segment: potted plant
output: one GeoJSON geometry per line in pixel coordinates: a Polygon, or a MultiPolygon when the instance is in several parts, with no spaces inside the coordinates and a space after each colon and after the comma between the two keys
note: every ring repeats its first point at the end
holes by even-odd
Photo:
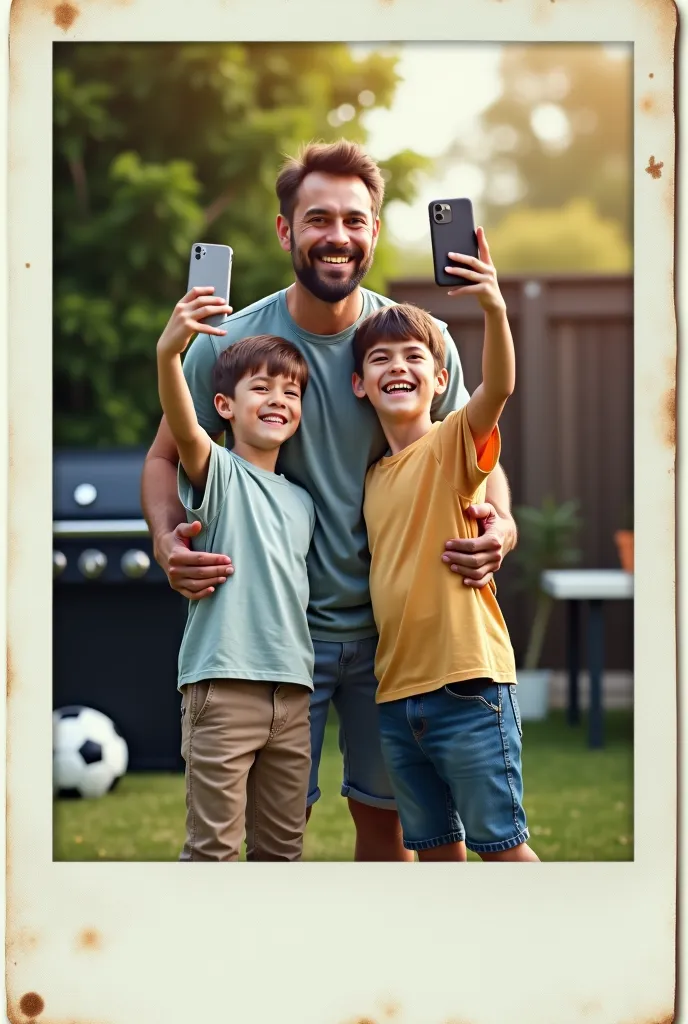
{"type": "Polygon", "coordinates": [[[629,573],[634,573],[634,536],[632,506],[630,503],[626,508],[622,527],[614,533],[614,540],[616,545],[620,563],[623,570],[629,573]]]}
{"type": "Polygon", "coordinates": [[[554,600],[540,588],[541,573],[548,569],[569,568],[580,560],[581,552],[574,542],[582,521],[578,515],[579,504],[576,500],[559,503],[549,496],[539,507],[521,506],[514,511],[519,530],[518,544],[513,557],[519,571],[516,587],[531,596],[534,603],[534,611],[522,667],[517,670],[519,707],[523,719],[543,719],[547,713],[551,672],[539,667],[543,646],[554,600]]]}

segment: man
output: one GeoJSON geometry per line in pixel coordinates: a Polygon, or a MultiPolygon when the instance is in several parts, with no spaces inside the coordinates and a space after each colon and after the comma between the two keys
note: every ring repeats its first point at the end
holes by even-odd
{"type": "MultiPolygon", "coordinates": [[[[350,386],[353,363],[351,343],[358,321],[391,301],[360,286],[372,263],[379,232],[384,183],[379,167],[360,147],[343,139],[333,145],[311,144],[282,168],[275,185],[281,209],[276,224],[280,246],[291,255],[296,280],[287,289],[249,306],[223,323],[225,337],[198,336],[183,363],[200,424],[214,437],[224,430],[212,403],[211,369],[220,349],[249,335],[272,333],[286,338],[298,347],[309,363],[310,381],[304,404],[301,430],[281,449],[280,470],[311,493],[316,507],[316,525],[309,560],[310,593],[309,622],[315,650],[314,692],[311,705],[312,766],[308,800],[310,809],[319,796],[318,769],[330,700],[338,713],[344,768],[342,795],[346,795],[356,831],[355,860],[411,860],[414,854],[404,850],[400,825],[380,749],[373,666],[377,638],[368,589],[369,554],[362,512],[363,486],[367,468],[384,454],[387,444],[372,407],[355,399],[350,386]]],[[[198,528],[187,524],[177,496],[177,449],[164,417],[144,465],[141,502],[153,537],[155,556],[175,589],[191,600],[205,599],[216,586],[226,585],[243,553],[230,551],[231,558],[189,551],[189,539],[198,528]]],[[[450,540],[439,556],[457,576],[456,585],[485,587],[516,540],[516,529],[509,512],[509,490],[504,473],[498,466],[488,479],[486,501],[470,513],[482,523],[483,533],[474,540],[450,540]]],[[[456,349],[443,324],[450,384],[431,413],[439,420],[468,400],[456,349]]]]}

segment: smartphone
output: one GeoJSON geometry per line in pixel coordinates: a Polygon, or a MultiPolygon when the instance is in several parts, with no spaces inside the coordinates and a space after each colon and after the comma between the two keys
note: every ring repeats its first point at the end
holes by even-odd
{"type": "Polygon", "coordinates": [[[474,222],[472,203],[467,197],[432,201],[429,205],[429,213],[435,282],[440,287],[458,287],[472,283],[466,279],[447,274],[443,268],[453,265],[460,266],[458,262],[448,258],[449,252],[466,254],[477,258],[479,254],[474,222]]]}
{"type": "MultiPolygon", "coordinates": [[[[196,286],[213,286],[215,296],[220,296],[229,304],[231,271],[233,256],[233,251],[229,246],[216,244],[197,242],[192,245],[190,259],[187,291],[196,286]]],[[[216,327],[227,319],[227,314],[223,313],[204,318],[203,322],[216,327]]]]}

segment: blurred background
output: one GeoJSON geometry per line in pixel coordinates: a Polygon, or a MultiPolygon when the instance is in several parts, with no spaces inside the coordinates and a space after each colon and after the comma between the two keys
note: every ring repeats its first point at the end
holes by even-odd
{"type": "MultiPolygon", "coordinates": [[[[503,459],[521,529],[521,542],[498,575],[499,592],[519,663],[546,677],[527,714],[526,801],[536,849],[544,859],[628,859],[632,854],[632,600],[604,603],[604,747],[592,750],[587,743],[586,606],[582,604],[579,645],[566,632],[565,602],[548,599],[538,587],[543,568],[620,568],[617,543],[632,530],[633,479],[632,168],[632,54],[629,46],[592,44],[133,44],[77,43],[54,47],[54,348],[55,544],[54,705],[85,704],[111,715],[129,742],[130,773],[105,801],[56,802],[55,858],[174,859],[183,833],[183,781],[178,773],[178,699],[174,688],[177,635],[186,612],[157,569],[140,528],[137,473],[159,422],[154,345],[186,283],[190,244],[197,240],[230,244],[235,249],[231,301],[235,311],[292,281],[291,262],[276,243],[274,180],[282,159],[310,139],[350,138],[363,143],[382,166],[387,185],[381,241],[366,286],[417,303],[447,322],[458,345],[469,390],[479,382],[482,319],[476,302],[451,300],[433,282],[426,206],[433,199],[468,195],[487,234],[509,309],[519,359],[517,391],[503,416],[503,459]],[[573,646],[580,656],[582,718],[572,726],[567,684],[573,646]],[[132,831],[127,807],[150,826],[132,831]],[[123,701],[130,686],[137,702],[123,701]]],[[[350,859],[352,844],[345,803],[337,794],[340,762],[332,726],[323,798],[306,837],[309,859],[350,859]]]]}

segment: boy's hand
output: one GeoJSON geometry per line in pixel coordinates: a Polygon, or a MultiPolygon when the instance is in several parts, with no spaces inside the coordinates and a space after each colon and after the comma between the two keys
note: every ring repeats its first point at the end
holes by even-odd
{"type": "Polygon", "coordinates": [[[480,258],[452,252],[448,253],[449,258],[467,265],[466,267],[446,266],[445,270],[448,274],[464,278],[473,283],[448,291],[449,296],[475,294],[485,314],[494,313],[503,313],[506,309],[506,304],[499,288],[495,267],[492,262],[483,227],[478,227],[476,231],[480,258]]]}
{"type": "Polygon", "coordinates": [[[477,538],[454,539],[446,542],[444,551],[441,557],[451,571],[462,575],[464,585],[479,589],[487,585],[501,565],[505,551],[512,547],[512,542],[508,543],[511,531],[511,521],[500,516],[492,504],[486,503],[469,507],[465,512],[469,517],[477,520],[482,534],[477,538]]]}
{"type": "Polygon", "coordinates": [[[179,355],[184,351],[195,334],[202,333],[217,335],[225,335],[226,331],[201,322],[207,317],[216,314],[231,315],[232,309],[221,296],[215,296],[213,286],[195,286],[177,304],[157,344],[158,352],[168,356],[179,355]]]}
{"type": "Polygon", "coordinates": [[[200,522],[179,524],[172,533],[167,533],[161,536],[154,552],[156,560],[167,575],[171,588],[191,600],[198,600],[211,595],[216,587],[225,582],[235,571],[229,556],[217,553],[193,551],[190,547],[190,538],[198,534],[201,528],[200,522]]]}

